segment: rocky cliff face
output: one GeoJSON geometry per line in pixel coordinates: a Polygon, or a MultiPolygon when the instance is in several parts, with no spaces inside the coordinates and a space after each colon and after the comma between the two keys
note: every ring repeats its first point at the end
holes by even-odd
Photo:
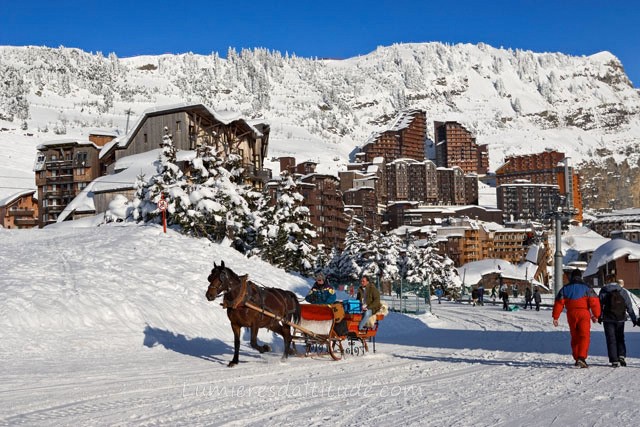
{"type": "MultiPolygon", "coordinates": [[[[583,200],[584,207],[590,209],[620,209],[640,206],[640,164],[635,155],[618,162],[612,157],[610,151],[602,148],[596,152],[597,158],[586,160],[577,166],[581,177],[583,200]],[[635,159],[633,165],[630,159],[635,159]]],[[[629,152],[633,151],[630,146],[629,152]]]]}

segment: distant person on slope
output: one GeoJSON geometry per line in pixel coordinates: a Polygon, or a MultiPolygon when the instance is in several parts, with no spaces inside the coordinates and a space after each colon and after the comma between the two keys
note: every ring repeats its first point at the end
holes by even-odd
{"type": "Polygon", "coordinates": [[[602,309],[602,313],[598,320],[599,323],[603,323],[609,360],[613,369],[622,366],[626,366],[626,348],[624,332],[625,324],[627,313],[632,320],[633,326],[637,326],[637,319],[632,306],[631,300],[626,290],[623,288],[624,284],[621,280],[616,283],[616,279],[615,274],[609,273],[604,280],[608,283],[600,290],[599,298],[602,309]]]}
{"type": "Polygon", "coordinates": [[[590,343],[590,325],[589,321],[595,322],[601,316],[601,309],[598,297],[595,293],[582,279],[582,273],[578,268],[571,272],[569,283],[563,286],[556,296],[552,312],[553,324],[557,328],[560,315],[565,307],[567,311],[567,320],[570,329],[571,339],[572,354],[575,361],[575,366],[582,368],[588,368],[586,361],[588,355],[588,351],[590,343]]]}

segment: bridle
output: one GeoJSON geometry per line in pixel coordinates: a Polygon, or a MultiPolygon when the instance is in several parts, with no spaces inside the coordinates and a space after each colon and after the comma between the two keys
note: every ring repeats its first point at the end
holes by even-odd
{"type": "Polygon", "coordinates": [[[218,297],[225,292],[229,290],[227,272],[223,270],[216,277],[212,279],[213,271],[208,278],[209,282],[209,287],[208,287],[206,296],[209,301],[213,301],[218,297]],[[216,294],[212,298],[210,295],[212,291],[216,294]]]}

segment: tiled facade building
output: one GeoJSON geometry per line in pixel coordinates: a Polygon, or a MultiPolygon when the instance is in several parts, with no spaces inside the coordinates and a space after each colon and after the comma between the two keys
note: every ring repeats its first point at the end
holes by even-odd
{"type": "MultiPolygon", "coordinates": [[[[558,185],[559,189],[559,195],[566,198],[565,207],[569,204],[578,211],[574,216],[577,221],[582,222],[582,198],[580,190],[580,178],[573,167],[566,165],[567,159],[564,153],[548,149],[541,153],[506,157],[504,164],[496,170],[496,184],[498,188],[504,184],[510,184],[522,180],[527,180],[534,184],[558,185]]],[[[559,200],[555,205],[557,207],[561,205],[559,200]]]]}
{"type": "Polygon", "coordinates": [[[361,155],[363,162],[372,162],[375,157],[383,157],[387,163],[400,158],[409,158],[421,161],[425,160],[426,120],[426,112],[422,110],[406,110],[400,112],[388,129],[381,132],[374,133],[361,147],[361,155]]]}
{"type": "MultiPolygon", "coordinates": [[[[69,203],[92,181],[102,175],[99,158],[99,154],[102,147],[91,140],[86,141],[66,139],[66,140],[49,141],[37,147],[38,151],[34,169],[36,176],[36,184],[38,191],[38,226],[43,227],[57,221],[58,217],[69,203]]],[[[104,143],[105,139],[98,141],[104,143]]]]}
{"type": "Polygon", "coordinates": [[[9,229],[16,229],[33,228],[38,226],[38,202],[34,195],[36,190],[26,190],[12,195],[0,200],[0,226],[9,229]]]}
{"type": "Polygon", "coordinates": [[[464,173],[474,173],[483,175],[487,173],[489,167],[488,150],[488,145],[478,145],[475,138],[465,127],[458,123],[453,121],[440,122],[436,121],[434,124],[434,132],[436,163],[437,167],[442,167],[451,168],[456,166],[462,169],[464,173]]]}
{"type": "Polygon", "coordinates": [[[519,220],[542,221],[546,215],[557,210],[559,197],[559,189],[558,185],[548,184],[534,184],[524,180],[519,180],[513,183],[501,185],[497,187],[497,207],[503,211],[504,221],[513,220],[519,220]]]}
{"type": "Polygon", "coordinates": [[[386,165],[386,182],[388,202],[404,200],[418,201],[424,204],[435,204],[438,200],[438,187],[436,166],[433,162],[426,160],[421,162],[410,159],[398,159],[391,162],[386,165]]]}

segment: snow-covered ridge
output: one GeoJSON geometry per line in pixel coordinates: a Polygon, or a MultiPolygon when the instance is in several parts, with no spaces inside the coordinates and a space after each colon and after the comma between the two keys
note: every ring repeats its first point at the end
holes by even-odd
{"type": "Polygon", "coordinates": [[[271,123],[269,157],[292,155],[316,161],[320,173],[334,173],[347,162],[354,148],[366,141],[372,132],[387,128],[399,109],[420,108],[427,111],[427,121],[458,120],[477,136],[478,143],[489,145],[490,169],[495,170],[508,155],[538,152],[550,147],[565,152],[575,162],[602,157],[601,149],[619,161],[627,159],[630,165],[637,164],[640,123],[640,95],[628,79],[619,60],[608,51],[582,57],[497,48],[487,45],[424,43],[380,47],[369,54],[342,60],[321,60],[296,57],[264,49],[229,51],[225,60],[217,52],[209,55],[185,54],[119,58],[114,54],[89,54],[78,49],[0,46],[0,75],[10,86],[0,97],[0,116],[13,122],[0,121],[14,133],[32,133],[45,138],[53,132],[75,136],[86,134],[87,127],[118,128],[124,133],[127,120],[126,110],[132,110],[128,129],[146,109],[169,104],[201,102],[216,110],[238,111],[248,118],[259,117],[271,123]]]}

